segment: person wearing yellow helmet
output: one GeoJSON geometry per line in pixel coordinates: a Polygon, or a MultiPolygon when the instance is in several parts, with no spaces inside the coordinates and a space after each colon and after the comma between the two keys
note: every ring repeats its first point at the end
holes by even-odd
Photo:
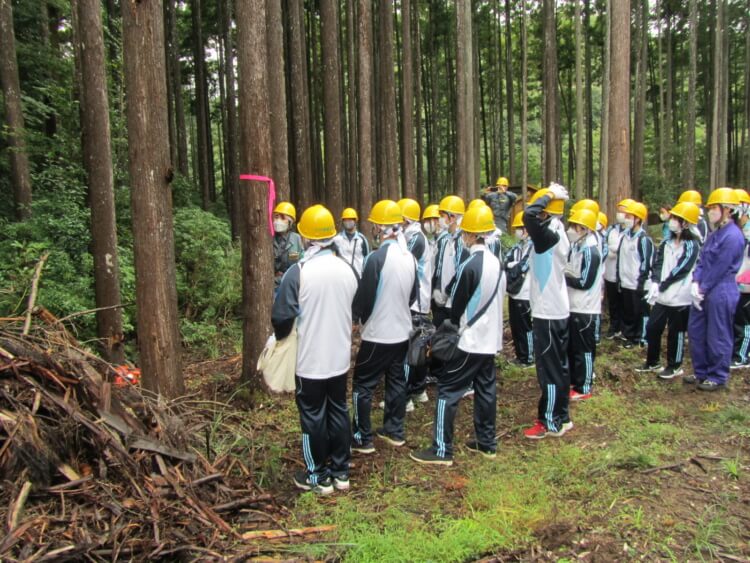
{"type": "Polygon", "coordinates": [[[514,366],[526,369],[534,366],[534,355],[531,309],[529,301],[529,287],[530,279],[528,275],[529,261],[532,245],[527,232],[523,224],[523,211],[519,211],[514,217],[511,225],[516,242],[506,254],[504,260],[504,264],[506,279],[506,291],[508,295],[508,317],[515,354],[515,358],[509,362],[514,366]]]}
{"type": "Polygon", "coordinates": [[[449,316],[450,301],[449,286],[460,264],[468,255],[460,236],[460,226],[466,208],[462,199],[454,195],[448,195],[442,199],[439,205],[440,220],[440,226],[443,231],[437,238],[437,248],[435,265],[432,284],[432,305],[433,321],[437,327],[449,316]]]}
{"type": "Polygon", "coordinates": [[[440,215],[437,204],[432,204],[425,207],[422,217],[422,228],[432,243],[440,231],[439,223],[440,215]]]}
{"type": "Polygon", "coordinates": [[[666,221],[670,233],[658,247],[655,258],[650,287],[646,297],[647,303],[652,306],[646,329],[648,347],[646,360],[642,368],[635,370],[640,373],[655,373],[661,379],[668,380],[683,374],[682,364],[691,300],[690,284],[700,248],[697,235],[692,232],[690,227],[698,222],[699,210],[695,203],[681,202],[670,208],[670,218],[666,221]],[[663,368],[660,362],[662,334],[668,325],[667,365],[663,368]]]}
{"type": "Polygon", "coordinates": [[[748,217],[750,210],[750,196],[745,189],[734,189],[740,201],[740,215],[737,223],[741,227],[745,241],[745,248],[742,265],[736,276],[740,293],[740,297],[735,311],[734,322],[734,344],[733,359],[730,369],[740,369],[750,367],[750,282],[750,230],[750,221],[748,217]]]}
{"type": "Polygon", "coordinates": [[[358,290],[353,303],[354,321],[362,324],[362,341],[355,363],[352,385],[352,401],[354,413],[352,425],[353,440],[352,451],[364,454],[375,453],[373,438],[375,434],[389,444],[396,447],[404,445],[404,422],[407,400],[407,378],[405,369],[409,338],[412,328],[411,305],[419,299],[419,281],[416,261],[408,250],[402,234],[403,213],[397,203],[391,200],[381,200],[374,205],[368,217],[376,232],[381,245],[367,257],[358,290]],[[371,413],[373,393],[385,375],[385,393],[383,427],[373,432],[371,425],[371,413]]]}
{"type": "Polygon", "coordinates": [[[606,252],[604,252],[604,270],[603,274],[609,317],[609,326],[605,337],[609,340],[622,339],[623,297],[617,279],[617,261],[621,240],[626,229],[624,225],[626,206],[634,200],[627,198],[618,203],[615,219],[605,232],[606,252]]]}
{"type": "Polygon", "coordinates": [[[591,398],[594,374],[593,369],[596,353],[596,337],[598,318],[601,311],[601,262],[600,243],[596,233],[599,212],[583,206],[570,213],[567,235],[571,245],[565,270],[565,275],[570,305],[570,316],[568,320],[569,341],[568,346],[568,358],[570,374],[570,387],[569,397],[573,402],[591,398]]]}
{"type": "Polygon", "coordinates": [[[470,249],[470,256],[460,265],[451,294],[452,306],[449,320],[439,328],[433,340],[433,354],[437,353],[435,344],[438,334],[449,326],[458,337],[456,352],[443,358],[447,363],[444,373],[438,379],[437,396],[432,446],[427,449],[410,453],[410,457],[419,463],[430,465],[449,466],[453,464],[453,430],[458,404],[470,385],[474,386],[474,423],[475,437],[467,445],[468,449],[489,458],[496,457],[496,376],[494,358],[500,348],[500,335],[502,319],[497,296],[502,273],[498,259],[486,248],[484,241],[495,229],[493,213],[487,206],[476,206],[465,213],[462,225],[462,236],[465,246],[470,249]]]}
{"type": "Polygon", "coordinates": [[[628,348],[646,344],[646,325],[648,320],[649,306],[644,299],[649,288],[654,248],[654,244],[644,227],[646,223],[648,214],[646,206],[642,203],[630,200],[625,206],[625,230],[621,239],[617,260],[617,279],[623,299],[622,333],[624,340],[623,347],[628,348]]]}
{"type": "Polygon", "coordinates": [[[296,216],[296,208],[289,202],[280,202],[273,210],[273,221],[274,233],[273,242],[274,264],[274,279],[275,287],[278,288],[282,277],[286,271],[302,257],[304,250],[303,243],[300,235],[292,230],[296,216]]]}
{"type": "Polygon", "coordinates": [[[350,264],[357,274],[361,276],[365,260],[370,251],[369,243],[367,239],[358,229],[358,215],[355,209],[351,208],[345,208],[341,215],[342,225],[342,229],[337,235],[335,240],[339,255],[343,259],[350,264]]]}
{"type": "Polygon", "coordinates": [[[682,381],[696,384],[697,389],[704,391],[713,391],[724,388],[728,380],[733,348],[733,318],[739,298],[736,275],[742,265],[745,248],[745,239],[736,222],[740,200],[736,192],[730,188],[718,188],[711,193],[706,204],[709,224],[713,227],[702,248],[693,276],[691,291],[693,306],[690,313],[688,332],[691,355],[695,376],[686,376],[682,381]]]}
{"type": "Polygon", "coordinates": [[[565,229],[560,219],[568,193],[564,186],[554,183],[536,193],[524,212],[523,221],[533,245],[529,260],[530,296],[536,370],[541,392],[535,423],[522,434],[528,439],[542,439],[548,436],[560,437],[573,427],[569,412],[569,400],[570,378],[567,354],[568,334],[569,300],[564,272],[570,245],[565,229]]]}
{"type": "Polygon", "coordinates": [[[670,211],[672,206],[668,204],[665,204],[659,207],[659,219],[662,224],[661,235],[662,240],[670,237],[669,222],[671,215],[670,211]]]}
{"type": "Polygon", "coordinates": [[[303,212],[298,226],[308,247],[304,259],[289,268],[283,278],[273,305],[271,318],[275,337],[279,341],[288,337],[296,327],[296,389],[295,398],[300,417],[305,468],[296,472],[292,478],[298,488],[320,494],[330,494],[335,489],[344,490],[349,488],[349,465],[351,456],[347,396],[347,378],[351,357],[352,304],[358,288],[357,276],[351,268],[335,254],[334,238],[336,234],[335,221],[330,211],[321,205],[314,205],[303,212]]]}
{"type": "Polygon", "coordinates": [[[507,223],[509,214],[511,213],[517,199],[517,195],[509,190],[509,182],[507,178],[499,176],[494,187],[490,187],[488,192],[482,195],[482,199],[492,210],[497,228],[504,233],[508,233],[507,223]]]}

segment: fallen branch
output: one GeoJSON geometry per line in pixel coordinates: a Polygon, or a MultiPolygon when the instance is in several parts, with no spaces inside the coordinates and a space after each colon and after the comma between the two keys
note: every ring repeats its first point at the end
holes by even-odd
{"type": "Polygon", "coordinates": [[[39,280],[40,279],[42,270],[46,261],[49,256],[49,253],[45,253],[39,260],[36,266],[34,274],[32,279],[32,283],[24,325],[22,335],[27,336],[30,330],[32,314],[37,296],[39,280]]]}
{"type": "Polygon", "coordinates": [[[674,470],[682,467],[686,462],[682,461],[677,463],[666,465],[651,468],[647,469],[641,471],[642,474],[648,474],[656,472],[663,470],[674,470]]]}
{"type": "Polygon", "coordinates": [[[270,540],[292,537],[301,537],[319,534],[332,531],[336,529],[337,525],[323,525],[303,528],[284,530],[262,530],[246,532],[242,534],[242,539],[247,540],[265,539],[270,540]]]}
{"type": "Polygon", "coordinates": [[[32,487],[32,483],[29,481],[25,481],[9,512],[7,523],[9,533],[13,531],[17,526],[22,512],[30,491],[32,487]]]}

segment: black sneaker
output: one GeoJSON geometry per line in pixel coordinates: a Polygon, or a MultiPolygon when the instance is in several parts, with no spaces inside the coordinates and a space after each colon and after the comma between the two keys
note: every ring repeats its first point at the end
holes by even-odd
{"type": "Polygon", "coordinates": [[[649,365],[648,363],[644,363],[642,367],[635,369],[635,372],[640,373],[658,372],[663,370],[662,366],[657,364],[653,365],[649,365]]]}
{"type": "Polygon", "coordinates": [[[605,338],[608,340],[614,340],[616,337],[618,333],[612,330],[610,330],[605,334],[605,338]]]}
{"type": "Polygon", "coordinates": [[[634,342],[627,340],[625,340],[622,345],[623,348],[626,349],[630,349],[634,348],[635,344],[634,342]]]}
{"type": "Polygon", "coordinates": [[[311,491],[317,494],[326,495],[333,493],[334,489],[330,479],[327,478],[314,484],[312,482],[306,471],[300,470],[295,473],[293,480],[295,485],[300,489],[306,491],[311,491]]]}
{"type": "Polygon", "coordinates": [[[683,377],[683,384],[690,385],[697,384],[695,383],[700,383],[700,379],[699,381],[694,374],[690,374],[683,377]]]}
{"type": "Polygon", "coordinates": [[[333,477],[333,486],[336,490],[341,491],[347,491],[350,487],[349,477],[347,473],[346,475],[341,475],[333,477]]]}
{"type": "Polygon", "coordinates": [[[427,449],[409,453],[410,458],[419,463],[429,465],[452,466],[453,462],[452,458],[438,456],[430,449],[427,449]]]}
{"type": "Polygon", "coordinates": [[[726,384],[719,383],[709,380],[705,380],[695,385],[698,390],[710,392],[718,391],[726,388],[726,384]]]}
{"type": "Polygon", "coordinates": [[[733,370],[743,369],[750,368],[750,363],[744,363],[737,361],[735,361],[730,364],[730,369],[733,370]]]}
{"type": "Polygon", "coordinates": [[[466,442],[465,447],[466,445],[467,449],[473,452],[479,453],[488,459],[492,459],[496,458],[496,450],[487,448],[479,444],[478,441],[474,440],[472,441],[466,442]]]}
{"type": "Polygon", "coordinates": [[[681,367],[676,367],[674,368],[670,367],[666,367],[657,372],[657,377],[661,379],[667,380],[675,378],[675,377],[683,375],[684,371],[681,367]]]}
{"type": "Polygon", "coordinates": [[[373,442],[369,440],[369,442],[362,444],[357,444],[356,442],[352,442],[351,451],[363,454],[372,454],[376,452],[373,442]]]}
{"type": "Polygon", "coordinates": [[[510,365],[516,368],[526,369],[534,366],[534,362],[527,362],[516,358],[509,361],[510,365]]]}
{"type": "Polygon", "coordinates": [[[621,331],[615,334],[615,339],[625,342],[627,341],[627,338],[625,337],[621,331]]]}
{"type": "Polygon", "coordinates": [[[381,427],[375,431],[377,436],[385,441],[392,446],[397,447],[403,446],[406,440],[395,437],[393,435],[386,433],[381,427]]]}

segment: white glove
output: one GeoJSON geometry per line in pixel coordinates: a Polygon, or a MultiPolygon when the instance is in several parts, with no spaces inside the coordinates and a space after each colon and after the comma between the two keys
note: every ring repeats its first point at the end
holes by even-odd
{"type": "Polygon", "coordinates": [[[654,283],[651,283],[646,296],[646,301],[649,305],[653,306],[655,304],[659,294],[658,284],[654,283]]]}
{"type": "Polygon", "coordinates": [[[445,306],[447,300],[447,296],[439,289],[434,289],[432,295],[433,298],[436,304],[440,306],[445,306]]]}
{"type": "Polygon", "coordinates": [[[568,190],[563,186],[554,182],[552,182],[549,187],[549,191],[552,196],[556,199],[562,200],[564,201],[569,199],[568,190]]]}
{"type": "Polygon", "coordinates": [[[692,282],[691,287],[691,298],[693,306],[697,309],[702,311],[702,302],[705,296],[701,292],[698,282],[692,282]]]}

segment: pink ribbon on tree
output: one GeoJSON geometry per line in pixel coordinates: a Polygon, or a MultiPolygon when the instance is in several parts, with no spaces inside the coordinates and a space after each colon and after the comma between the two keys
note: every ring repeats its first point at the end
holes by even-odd
{"type": "Polygon", "coordinates": [[[268,226],[270,235],[274,237],[273,218],[273,211],[276,198],[275,183],[270,177],[258,175],[246,174],[241,174],[239,178],[241,180],[265,182],[268,183],[269,190],[268,203],[268,226]]]}

